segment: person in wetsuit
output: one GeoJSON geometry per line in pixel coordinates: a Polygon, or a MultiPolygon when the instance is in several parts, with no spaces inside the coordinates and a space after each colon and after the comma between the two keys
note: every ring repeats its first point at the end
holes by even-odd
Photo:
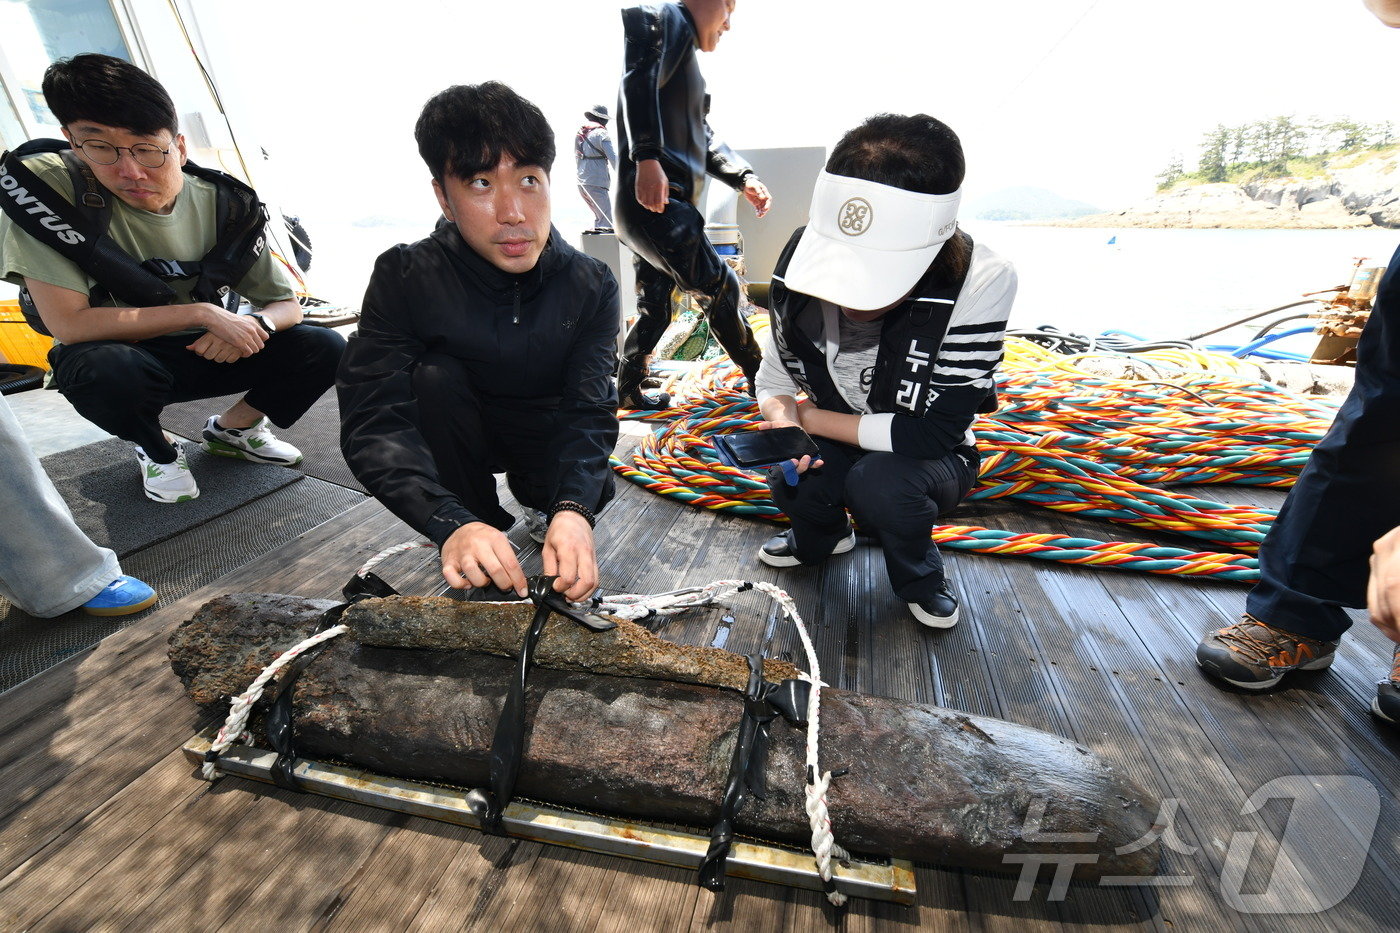
{"type": "Polygon", "coordinates": [[[622,407],[652,409],[667,407],[669,398],[642,393],[648,358],[671,319],[671,290],[677,286],[698,295],[716,340],[745,375],[752,393],[761,356],[752,332],[740,313],[741,287],[738,278],[708,242],[698,204],[707,172],[743,194],[761,218],[769,208],[771,196],[748,163],[714,135],[707,122],[708,98],[695,52],[714,50],[729,26],[734,0],[686,0],[624,9],[625,59],[615,131],[619,172],[614,195],[614,223],[620,239],[637,255],[638,318],[626,336],[618,381],[622,407]]]}

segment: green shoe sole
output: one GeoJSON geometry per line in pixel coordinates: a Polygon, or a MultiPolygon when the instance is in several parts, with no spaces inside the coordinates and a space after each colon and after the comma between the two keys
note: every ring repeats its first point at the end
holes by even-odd
{"type": "Polygon", "coordinates": [[[301,462],[304,457],[300,456],[291,462],[260,457],[244,449],[219,441],[206,439],[201,444],[202,449],[213,455],[259,463],[263,463],[286,466],[292,466],[301,462]]]}

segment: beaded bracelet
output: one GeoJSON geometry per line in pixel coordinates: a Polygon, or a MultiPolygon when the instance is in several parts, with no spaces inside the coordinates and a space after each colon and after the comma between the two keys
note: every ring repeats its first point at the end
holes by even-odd
{"type": "Polygon", "coordinates": [[[569,511],[581,515],[588,523],[591,529],[596,526],[596,518],[592,510],[576,502],[565,500],[554,504],[550,510],[550,520],[561,511],[569,511]]]}

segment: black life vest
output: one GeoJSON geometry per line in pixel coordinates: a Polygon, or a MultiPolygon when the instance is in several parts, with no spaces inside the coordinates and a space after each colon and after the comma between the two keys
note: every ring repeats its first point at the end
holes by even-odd
{"type": "MultiPolygon", "coordinates": [[[[216,189],[216,242],[200,260],[187,261],[158,258],[139,261],[116,245],[107,234],[114,195],[98,182],[90,166],[63,140],[37,138],[0,155],[0,207],[20,229],[74,263],[98,284],[89,292],[90,305],[98,306],[113,298],[136,307],[172,304],[179,299],[169,282],[176,279],[196,278],[190,293],[192,300],[219,304],[247,273],[266,247],[267,210],[252,188],[231,175],[186,162],[183,172],[213,183],[216,189]],[[70,202],[23,164],[25,157],[56,152],[61,155],[73,181],[75,203],[70,202]]],[[[27,290],[20,291],[21,308],[30,326],[47,334],[27,290]]]]}
{"type": "MultiPolygon", "coordinates": [[[[896,412],[922,418],[935,395],[930,383],[959,293],[967,275],[967,269],[955,282],[935,282],[933,273],[926,273],[907,299],[885,316],[868,399],[874,412],[896,412]]],[[[797,386],[822,409],[854,414],[836,386],[829,369],[824,346],[816,343],[799,328],[798,321],[810,307],[817,314],[815,298],[789,290],[781,280],[802,230],[794,234],[775,268],[771,297],[773,337],[785,365],[797,386]]],[[[992,387],[976,407],[980,411],[996,410],[996,392],[992,387]]],[[[961,231],[954,235],[964,237],[971,253],[971,237],[961,231]]]]}

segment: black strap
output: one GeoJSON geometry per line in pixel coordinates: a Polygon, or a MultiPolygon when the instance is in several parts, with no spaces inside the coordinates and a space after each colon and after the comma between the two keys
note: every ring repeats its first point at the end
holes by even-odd
{"type": "Polygon", "coordinates": [[[183,261],[156,258],[140,262],[118,247],[106,236],[112,195],[101,186],[87,164],[62,140],[34,140],[0,156],[0,206],[21,229],[79,266],[98,285],[89,296],[95,306],[111,296],[133,306],[167,305],[178,297],[166,281],[175,278],[197,278],[190,291],[192,300],[219,303],[245,276],[266,248],[267,209],[252,188],[231,175],[186,161],[183,172],[210,182],[217,188],[215,245],[201,260],[183,261]],[[21,163],[24,156],[53,152],[60,152],[70,172],[77,204],[71,203],[21,163]]]}
{"type": "Polygon", "coordinates": [[[735,836],[734,821],[750,795],[764,800],[767,795],[766,773],[769,743],[769,724],[780,714],[798,727],[806,724],[806,706],[810,691],[810,682],[792,679],[776,684],[764,681],[762,658],[757,655],[748,655],[750,675],[745,694],[744,710],[736,736],[727,783],[721,800],[719,815],[712,829],[710,844],[699,869],[698,884],[710,890],[719,891],[724,889],[727,859],[735,836]]]}
{"type": "Polygon", "coordinates": [[[570,606],[565,598],[554,590],[555,576],[540,575],[529,578],[529,597],[537,607],[521,647],[516,679],[512,682],[497,723],[489,758],[488,788],[473,789],[466,796],[469,807],[480,819],[482,830],[495,835],[506,835],[502,821],[504,809],[511,801],[523,758],[526,722],[526,692],[529,670],[532,665],[536,648],[551,613],[557,613],[576,622],[589,631],[600,632],[616,628],[616,623],[570,606]]]}
{"type": "Polygon", "coordinates": [[[0,207],[20,229],[74,263],[121,301],[137,306],[168,304],[176,298],[174,290],[156,275],[143,268],[128,254],[114,245],[103,230],[23,164],[22,160],[12,152],[5,152],[0,158],[0,207]]]}
{"type": "MultiPolygon", "coordinates": [[[[279,690],[268,709],[264,719],[265,730],[269,744],[278,756],[269,770],[274,783],[281,788],[300,792],[304,790],[294,772],[298,759],[295,744],[293,713],[293,696],[295,684],[301,674],[322,651],[325,643],[309,650],[287,665],[279,676],[279,690]]],[[[366,598],[398,595],[395,590],[374,573],[352,576],[352,580],[341,590],[347,601],[325,611],[308,637],[313,636],[339,623],[344,612],[351,605],[366,598]]]]}

